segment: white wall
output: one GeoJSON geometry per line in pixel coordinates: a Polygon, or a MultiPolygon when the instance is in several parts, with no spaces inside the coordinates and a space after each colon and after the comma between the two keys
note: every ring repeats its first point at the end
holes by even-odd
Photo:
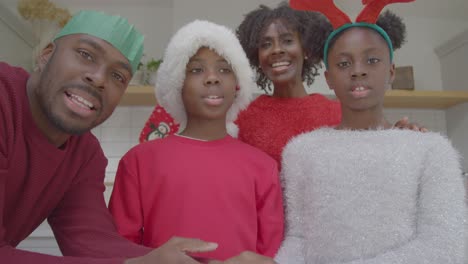
{"type": "MultiPolygon", "coordinates": [[[[448,136],[452,141],[454,145],[460,153],[462,160],[461,160],[464,171],[468,173],[468,103],[466,103],[461,105],[453,107],[446,111],[447,133],[448,136]]],[[[464,91],[468,91],[467,87],[464,91]]]]}
{"type": "Polygon", "coordinates": [[[195,19],[204,19],[227,26],[234,29],[240,24],[245,14],[262,4],[263,4],[273,7],[282,1],[280,0],[237,0],[233,1],[223,0],[174,0],[174,28],[177,29],[189,22],[195,19]]]}
{"type": "MultiPolygon", "coordinates": [[[[401,49],[396,51],[395,56],[395,63],[402,66],[413,65],[415,81],[415,89],[420,90],[443,90],[440,63],[434,48],[457,35],[462,31],[468,29],[468,21],[441,19],[429,19],[423,18],[411,17],[405,19],[408,33],[407,42],[401,49]]],[[[446,87],[447,91],[453,87],[446,87]]]]}
{"type": "Polygon", "coordinates": [[[5,61],[12,65],[19,66],[30,70],[32,63],[32,48],[30,47],[20,38],[6,25],[0,21],[0,34],[2,40],[0,42],[0,61],[5,61]]]}
{"type": "MultiPolygon", "coordinates": [[[[446,42],[442,45],[436,48],[436,52],[440,58],[442,79],[444,87],[447,89],[463,91],[468,91],[468,80],[466,77],[468,66],[468,30],[465,31],[446,42]]],[[[447,129],[447,134],[457,148],[461,153],[463,158],[462,163],[465,171],[468,172],[468,103],[450,108],[446,111],[447,129]]]]}
{"type": "Polygon", "coordinates": [[[445,89],[455,90],[466,91],[468,90],[468,83],[463,73],[466,73],[468,56],[468,27],[465,31],[459,34],[440,45],[435,49],[440,59],[441,65],[443,66],[441,69],[442,80],[444,84],[445,89]]]}

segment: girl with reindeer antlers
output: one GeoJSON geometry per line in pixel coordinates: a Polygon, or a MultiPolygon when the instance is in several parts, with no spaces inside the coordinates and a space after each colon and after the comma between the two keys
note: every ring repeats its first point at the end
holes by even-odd
{"type": "MultiPolygon", "coordinates": [[[[405,37],[405,26],[400,18],[387,11],[377,19],[382,9],[389,3],[412,1],[364,0],[365,7],[354,23],[329,0],[291,0],[291,7],[302,10],[320,11],[328,17],[334,28],[324,44],[325,75],[328,84],[340,100],[342,120],[336,127],[321,128],[295,137],[285,147],[282,162],[286,211],[286,227],[285,239],[274,261],[281,264],[318,264],[343,263],[350,264],[443,263],[464,264],[466,210],[464,190],[458,154],[445,137],[433,132],[423,133],[392,128],[383,115],[383,104],[384,94],[394,79],[393,50],[399,48],[405,37]]],[[[245,254],[236,259],[238,263],[267,263],[265,257],[245,254]]]]}
{"type": "Polygon", "coordinates": [[[318,11],[327,16],[334,28],[324,44],[325,76],[328,84],[340,101],[342,117],[340,124],[333,128],[323,128],[298,136],[288,143],[283,153],[283,178],[285,182],[286,220],[287,226],[286,237],[276,259],[280,263],[346,263],[350,264],[417,263],[464,263],[466,209],[464,200],[465,194],[462,180],[458,154],[447,139],[436,133],[419,133],[414,131],[394,129],[386,120],[383,113],[383,99],[395,76],[395,67],[393,61],[393,50],[400,47],[405,38],[405,26],[399,17],[388,11],[378,15],[388,3],[409,2],[413,0],[363,0],[365,7],[354,23],[330,1],[292,0],[290,5],[296,9],[318,11]]]}

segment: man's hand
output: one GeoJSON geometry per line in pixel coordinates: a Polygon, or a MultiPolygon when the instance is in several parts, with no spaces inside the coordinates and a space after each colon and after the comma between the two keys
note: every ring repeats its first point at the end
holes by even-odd
{"type": "Polygon", "coordinates": [[[418,131],[423,132],[428,132],[428,129],[423,126],[418,125],[420,124],[415,123],[411,123],[408,121],[408,117],[402,117],[404,118],[400,120],[395,123],[394,127],[402,129],[406,129],[418,131]]]}
{"type": "Polygon", "coordinates": [[[215,260],[208,262],[208,264],[276,264],[276,262],[272,259],[252,252],[246,251],[238,255],[223,262],[219,261],[215,261],[215,260]]]}
{"type": "Polygon", "coordinates": [[[126,260],[124,264],[153,264],[157,263],[172,264],[199,264],[195,259],[186,254],[192,253],[207,252],[212,251],[216,249],[218,245],[215,243],[207,242],[197,239],[192,239],[184,238],[174,237],[160,247],[143,256],[126,260]]]}

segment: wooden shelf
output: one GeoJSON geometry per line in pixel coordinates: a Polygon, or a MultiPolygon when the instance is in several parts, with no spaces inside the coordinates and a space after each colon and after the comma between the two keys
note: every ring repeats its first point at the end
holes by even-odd
{"type": "Polygon", "coordinates": [[[132,86],[132,85],[127,88],[126,92],[122,98],[120,104],[122,106],[152,106],[156,105],[156,99],[154,93],[154,87],[152,86],[132,86]]]}
{"type": "MultiPolygon", "coordinates": [[[[386,94],[384,106],[388,108],[417,108],[440,109],[446,109],[456,105],[468,102],[468,91],[436,91],[412,90],[414,91],[406,90],[389,90],[386,94]]],[[[154,94],[154,90],[152,86],[129,86],[119,105],[128,106],[153,106],[157,103],[154,94]]]]}
{"type": "Polygon", "coordinates": [[[444,91],[404,90],[389,90],[386,94],[384,104],[385,107],[392,108],[423,108],[442,109],[446,109],[456,105],[468,102],[468,91],[444,91]]]}

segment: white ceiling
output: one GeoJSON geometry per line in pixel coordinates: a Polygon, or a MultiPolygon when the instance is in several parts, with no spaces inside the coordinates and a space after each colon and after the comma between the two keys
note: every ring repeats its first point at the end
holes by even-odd
{"type": "MultiPolygon", "coordinates": [[[[95,6],[114,5],[130,6],[133,5],[146,5],[166,7],[172,7],[174,0],[48,0],[60,7],[75,6],[87,6],[91,7],[95,6]]],[[[21,0],[0,0],[0,2],[5,4],[8,6],[15,6],[21,0]]],[[[217,0],[212,0],[215,1],[217,0]]]]}
{"type": "MultiPolygon", "coordinates": [[[[411,16],[431,18],[447,19],[468,20],[468,0],[418,0],[412,3],[406,4],[397,3],[389,5],[389,8],[404,16],[411,16]]],[[[87,6],[91,7],[95,6],[116,5],[123,6],[121,7],[136,5],[143,5],[158,6],[166,8],[174,7],[174,2],[179,0],[49,0],[61,7],[74,6],[87,6]]],[[[361,0],[335,0],[335,3],[347,13],[356,14],[362,9],[361,0]]],[[[0,2],[11,8],[16,6],[19,0],[0,0],[0,2]]],[[[274,0],[251,0],[254,2],[275,6],[278,1],[274,0]]],[[[211,0],[219,4],[220,1],[227,1],[231,2],[237,0],[211,0]]]]}

